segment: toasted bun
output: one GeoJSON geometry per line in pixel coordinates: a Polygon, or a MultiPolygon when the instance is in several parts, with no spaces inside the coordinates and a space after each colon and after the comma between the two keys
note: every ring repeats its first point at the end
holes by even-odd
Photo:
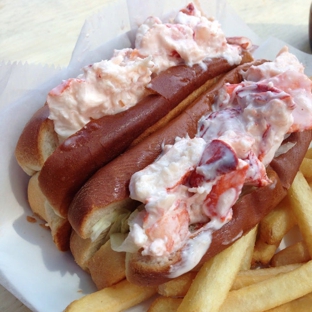
{"type": "Polygon", "coordinates": [[[125,278],[125,260],[126,254],[122,252],[116,252],[111,249],[110,241],[108,240],[93,256],[88,263],[88,267],[93,281],[98,289],[102,289],[108,287],[117,283],[125,278]],[[105,272],[105,274],[102,273],[105,272]]]}
{"type": "Polygon", "coordinates": [[[37,215],[42,219],[46,221],[47,221],[47,216],[45,208],[45,204],[46,200],[45,196],[43,195],[39,187],[38,177],[39,173],[40,172],[36,172],[36,173],[32,175],[29,181],[27,191],[28,198],[29,204],[33,212],[37,215]]]}
{"type": "Polygon", "coordinates": [[[208,80],[228,71],[235,66],[220,58],[207,61],[208,70],[198,64],[191,67],[184,65],[177,66],[167,69],[151,80],[149,88],[153,93],[144,98],[134,106],[118,114],[105,116],[96,120],[92,120],[83,128],[63,142],[45,162],[40,172],[39,183],[42,191],[57,214],[65,218],[67,217],[68,208],[74,196],[84,183],[100,168],[125,151],[137,137],[165,116],[187,97],[201,86],[208,80]],[[170,88],[171,92],[166,92],[166,88],[170,88]]]}
{"type": "MultiPolygon", "coordinates": [[[[213,233],[211,245],[202,259],[201,263],[206,261],[232,244],[240,237],[248,232],[285,197],[287,190],[291,184],[300,166],[302,160],[308,148],[312,138],[312,131],[306,131],[298,133],[293,133],[287,140],[297,143],[288,151],[273,160],[272,165],[267,168],[267,173],[272,182],[267,186],[258,188],[242,196],[238,202],[233,207],[233,216],[231,220],[220,229],[213,233]]],[[[170,279],[170,271],[172,266],[178,265],[182,260],[180,251],[175,254],[171,259],[165,260],[162,258],[143,256],[139,253],[127,254],[126,261],[126,275],[128,280],[132,283],[140,285],[158,285],[165,282],[170,279]]]]}
{"type": "MultiPolygon", "coordinates": [[[[68,207],[76,193],[89,177],[98,169],[117,156],[130,146],[134,146],[175,118],[198,96],[218,80],[217,75],[225,73],[235,66],[222,59],[207,60],[208,71],[202,66],[196,65],[192,67],[178,66],[163,72],[154,78],[149,86],[149,95],[132,108],[114,116],[105,116],[97,120],[92,120],[82,129],[60,144],[58,136],[54,130],[53,121],[49,119],[49,107],[45,105],[37,111],[25,127],[20,137],[15,151],[16,159],[25,172],[30,175],[36,175],[29,181],[28,196],[31,209],[47,222],[50,227],[54,241],[60,250],[66,250],[69,245],[71,227],[67,220],[67,213],[68,207]]],[[[111,207],[111,212],[130,203],[126,200],[111,207]]],[[[252,59],[249,53],[244,51],[242,55],[244,62],[252,59]]],[[[136,207],[131,202],[130,206],[136,207]]]]}
{"type": "MultiPolygon", "coordinates": [[[[71,239],[71,249],[77,263],[85,269],[89,271],[88,263],[87,259],[91,259],[99,247],[98,243],[104,233],[114,224],[116,216],[126,209],[131,211],[137,207],[138,203],[129,198],[129,194],[128,185],[131,175],[153,161],[161,152],[163,142],[173,142],[176,136],[188,134],[194,136],[197,130],[197,121],[204,114],[210,110],[210,106],[219,88],[226,82],[235,83],[241,81],[241,70],[246,70],[251,64],[247,64],[241,66],[227,74],[223,77],[206,92],[196,99],[194,103],[187,108],[183,113],[173,120],[165,127],[157,131],[99,170],[80,190],[75,197],[70,207],[68,217],[74,229],[75,234],[71,239]]],[[[102,250],[97,257],[93,258],[92,262],[94,266],[102,269],[101,275],[105,277],[108,273],[106,268],[107,258],[106,253],[110,249],[102,250]]],[[[260,64],[264,61],[258,61],[252,64],[260,64]]]]}
{"type": "Polygon", "coordinates": [[[32,175],[36,172],[40,171],[45,161],[53,152],[59,144],[58,137],[54,130],[54,126],[53,121],[48,119],[49,109],[47,105],[45,105],[37,111],[26,125],[17,143],[15,151],[15,156],[18,163],[21,167],[28,175],[32,175]]]}
{"type": "Polygon", "coordinates": [[[39,172],[34,173],[29,180],[27,192],[29,204],[33,212],[46,222],[47,226],[50,228],[52,237],[54,242],[58,249],[64,251],[68,250],[69,246],[69,240],[71,231],[71,227],[67,219],[65,219],[55,214],[54,210],[50,206],[46,198],[40,189],[38,180],[39,172]]]}
{"type": "Polygon", "coordinates": [[[70,239],[70,249],[72,253],[77,264],[84,270],[88,272],[89,272],[88,263],[90,260],[94,255],[108,240],[106,236],[106,235],[108,231],[101,233],[101,234],[97,239],[93,241],[90,239],[83,239],[74,231],[72,231],[70,239]]]}
{"type": "Polygon", "coordinates": [[[193,138],[197,131],[197,123],[201,116],[210,111],[212,102],[220,87],[227,82],[235,83],[241,81],[241,71],[246,69],[253,64],[260,64],[264,60],[260,60],[252,63],[246,63],[234,69],[222,77],[206,92],[202,94],[178,116],[165,126],[152,134],[142,141],[97,171],[83,186],[76,195],[73,200],[69,209],[68,218],[74,230],[83,238],[89,238],[93,235],[94,229],[98,224],[114,211],[116,213],[126,207],[133,210],[138,204],[134,201],[129,199],[129,191],[128,187],[131,176],[137,171],[141,170],[156,159],[162,151],[162,144],[172,144],[176,137],[182,137],[188,135],[193,138]]]}
{"type": "Polygon", "coordinates": [[[54,242],[57,248],[61,251],[65,251],[69,250],[69,239],[71,234],[72,228],[70,224],[66,218],[63,218],[55,214],[54,210],[50,207],[49,203],[46,200],[45,204],[45,208],[47,217],[47,222],[51,230],[51,234],[54,242]]]}

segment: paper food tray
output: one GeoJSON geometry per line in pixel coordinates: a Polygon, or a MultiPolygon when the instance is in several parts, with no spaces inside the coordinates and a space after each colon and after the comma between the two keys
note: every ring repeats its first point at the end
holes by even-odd
{"type": "MultiPolygon", "coordinates": [[[[43,105],[48,91],[62,80],[71,77],[75,77],[83,66],[110,56],[114,48],[121,48],[131,45],[131,28],[135,28],[148,15],[162,16],[184,6],[190,1],[156,1],[147,1],[115,1],[105,6],[101,12],[87,20],[78,39],[71,61],[67,68],[53,68],[45,66],[35,66],[27,64],[0,64],[2,70],[0,80],[1,84],[0,129],[1,136],[0,143],[1,156],[0,163],[0,205],[1,209],[0,220],[0,283],[10,291],[21,301],[33,311],[49,312],[62,311],[70,302],[96,290],[94,285],[89,275],[80,269],[69,252],[62,253],[57,250],[52,241],[49,231],[40,226],[40,222],[32,223],[26,220],[32,214],[27,202],[26,191],[29,177],[23,172],[17,164],[14,155],[14,150],[19,136],[24,126],[36,110],[43,105]],[[107,17],[109,12],[119,10],[119,21],[113,21],[107,17]],[[27,85],[18,79],[21,75],[29,77],[27,85]],[[103,40],[103,33],[108,35],[103,40]],[[112,32],[107,31],[109,26],[112,32]]],[[[254,57],[264,57],[272,60],[284,43],[272,38],[264,42],[246,26],[225,1],[197,1],[208,16],[214,16],[220,21],[225,32],[229,36],[247,36],[260,46],[254,57]]],[[[304,64],[312,63],[309,56],[291,48],[304,64]]],[[[146,305],[143,304],[128,311],[146,311],[146,305]]],[[[306,72],[312,73],[309,67],[306,72]]]]}

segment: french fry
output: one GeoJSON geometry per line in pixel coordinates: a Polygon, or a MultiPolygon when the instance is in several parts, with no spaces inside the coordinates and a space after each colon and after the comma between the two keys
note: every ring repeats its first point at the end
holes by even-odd
{"type": "Polygon", "coordinates": [[[178,308],[182,301],[182,299],[178,298],[163,297],[159,297],[155,299],[148,310],[148,312],[176,312],[178,308]]]}
{"type": "Polygon", "coordinates": [[[306,158],[312,159],[312,148],[310,147],[307,151],[305,155],[305,159],[306,158]]]}
{"type": "Polygon", "coordinates": [[[264,242],[260,239],[259,238],[256,242],[255,247],[253,253],[252,261],[252,265],[260,265],[265,266],[269,264],[276,251],[278,247],[279,243],[276,245],[271,245],[264,242]]]}
{"type": "Polygon", "coordinates": [[[283,249],[274,255],[270,264],[274,267],[297,263],[303,263],[309,261],[311,258],[305,242],[301,241],[300,241],[283,249]]]}
{"type": "Polygon", "coordinates": [[[277,207],[272,210],[267,216],[263,218],[258,227],[258,236],[253,253],[253,257],[252,262],[253,265],[261,265],[265,266],[269,264],[272,258],[276,252],[283,238],[296,224],[296,220],[293,215],[291,208],[290,198],[287,195],[280,203],[277,207]]]}
{"type": "Polygon", "coordinates": [[[257,238],[258,226],[256,226],[252,232],[249,234],[251,235],[250,239],[249,244],[247,247],[246,252],[241,264],[240,270],[248,270],[251,268],[253,256],[253,252],[255,247],[255,243],[257,238]]]}
{"type": "Polygon", "coordinates": [[[184,297],[189,289],[190,286],[193,280],[196,276],[197,272],[192,271],[182,275],[163,284],[158,286],[158,290],[157,290],[160,295],[167,297],[184,297]]]}
{"type": "MultiPolygon", "coordinates": [[[[279,274],[291,271],[299,267],[302,264],[291,264],[277,267],[273,267],[256,270],[249,270],[239,271],[237,275],[231,288],[231,290],[235,290],[254,284],[275,276],[279,274]]],[[[184,297],[191,286],[192,282],[196,275],[196,272],[189,272],[168,282],[158,286],[158,293],[164,297],[184,297]]]]}
{"type": "Polygon", "coordinates": [[[293,265],[288,265],[277,267],[272,267],[260,269],[256,269],[250,270],[240,271],[236,277],[231,289],[231,290],[235,290],[251,285],[275,276],[279,274],[289,272],[301,266],[301,264],[291,264],[293,265]]]}
{"type": "Polygon", "coordinates": [[[296,221],[292,213],[290,200],[288,195],[267,215],[263,218],[259,224],[258,234],[259,238],[264,242],[269,245],[279,245],[286,233],[296,225],[296,221]]]}
{"type": "Polygon", "coordinates": [[[153,296],[156,292],[156,287],[144,287],[131,284],[126,280],[124,280],[113,286],[105,288],[101,290],[85,296],[80,299],[73,301],[65,310],[65,312],[83,312],[87,311],[98,312],[119,312],[136,305],[153,296]]]}
{"type": "Polygon", "coordinates": [[[304,158],[301,164],[299,169],[307,180],[310,181],[312,180],[312,158],[304,158]]]}
{"type": "Polygon", "coordinates": [[[240,268],[246,250],[252,240],[253,240],[255,228],[238,240],[232,245],[208,261],[202,266],[178,309],[178,312],[195,312],[207,311],[211,312],[218,311],[226,297],[240,268]]]}
{"type": "Polygon", "coordinates": [[[311,206],[312,200],[312,191],[309,185],[301,172],[299,171],[296,176],[288,192],[290,200],[293,213],[297,221],[300,231],[307,246],[310,256],[312,256],[312,204],[311,206]]]}
{"type": "Polygon", "coordinates": [[[311,310],[312,304],[312,293],[309,293],[309,294],[290,302],[282,305],[278,307],[271,309],[265,312],[289,312],[293,311],[298,312],[306,312],[311,310]]]}
{"type": "Polygon", "coordinates": [[[271,309],[306,295],[312,291],[312,281],[311,277],[312,273],[312,261],[309,261],[298,268],[286,273],[283,273],[263,281],[237,290],[231,291],[228,295],[219,312],[259,312],[271,309]]]}
{"type": "MultiPolygon", "coordinates": [[[[236,290],[264,280],[275,276],[279,274],[291,271],[299,267],[302,264],[292,264],[283,266],[266,268],[262,269],[254,269],[239,271],[237,275],[231,288],[231,290],[236,290]]],[[[185,274],[170,281],[158,286],[158,292],[161,296],[166,297],[184,297],[189,289],[193,280],[196,276],[196,272],[189,272],[185,274]]]]}

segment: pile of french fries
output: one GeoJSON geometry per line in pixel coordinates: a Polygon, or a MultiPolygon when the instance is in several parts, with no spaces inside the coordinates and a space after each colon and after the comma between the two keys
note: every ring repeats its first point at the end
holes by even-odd
{"type": "Polygon", "coordinates": [[[204,264],[198,271],[190,272],[157,287],[141,287],[131,284],[125,280],[115,285],[86,296],[73,302],[66,308],[65,312],[75,312],[90,311],[94,312],[105,311],[114,312],[125,310],[148,299],[152,302],[147,312],[198,312],[202,311],[217,312],[253,312],[268,311],[272,312],[291,311],[312,311],[312,173],[312,147],[307,153],[288,193],[284,200],[251,231],[225,250],[204,264]],[[296,240],[292,239],[296,233],[296,240]]]}

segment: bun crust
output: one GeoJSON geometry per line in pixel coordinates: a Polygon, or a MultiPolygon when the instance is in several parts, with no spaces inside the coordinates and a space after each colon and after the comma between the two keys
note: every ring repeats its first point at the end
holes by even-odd
{"type": "Polygon", "coordinates": [[[36,172],[40,171],[47,158],[51,155],[58,145],[59,143],[58,137],[54,130],[54,126],[53,121],[48,119],[49,113],[49,109],[47,105],[43,105],[33,116],[25,126],[23,131],[17,143],[15,151],[15,157],[18,163],[27,174],[31,176],[36,172]]]}

